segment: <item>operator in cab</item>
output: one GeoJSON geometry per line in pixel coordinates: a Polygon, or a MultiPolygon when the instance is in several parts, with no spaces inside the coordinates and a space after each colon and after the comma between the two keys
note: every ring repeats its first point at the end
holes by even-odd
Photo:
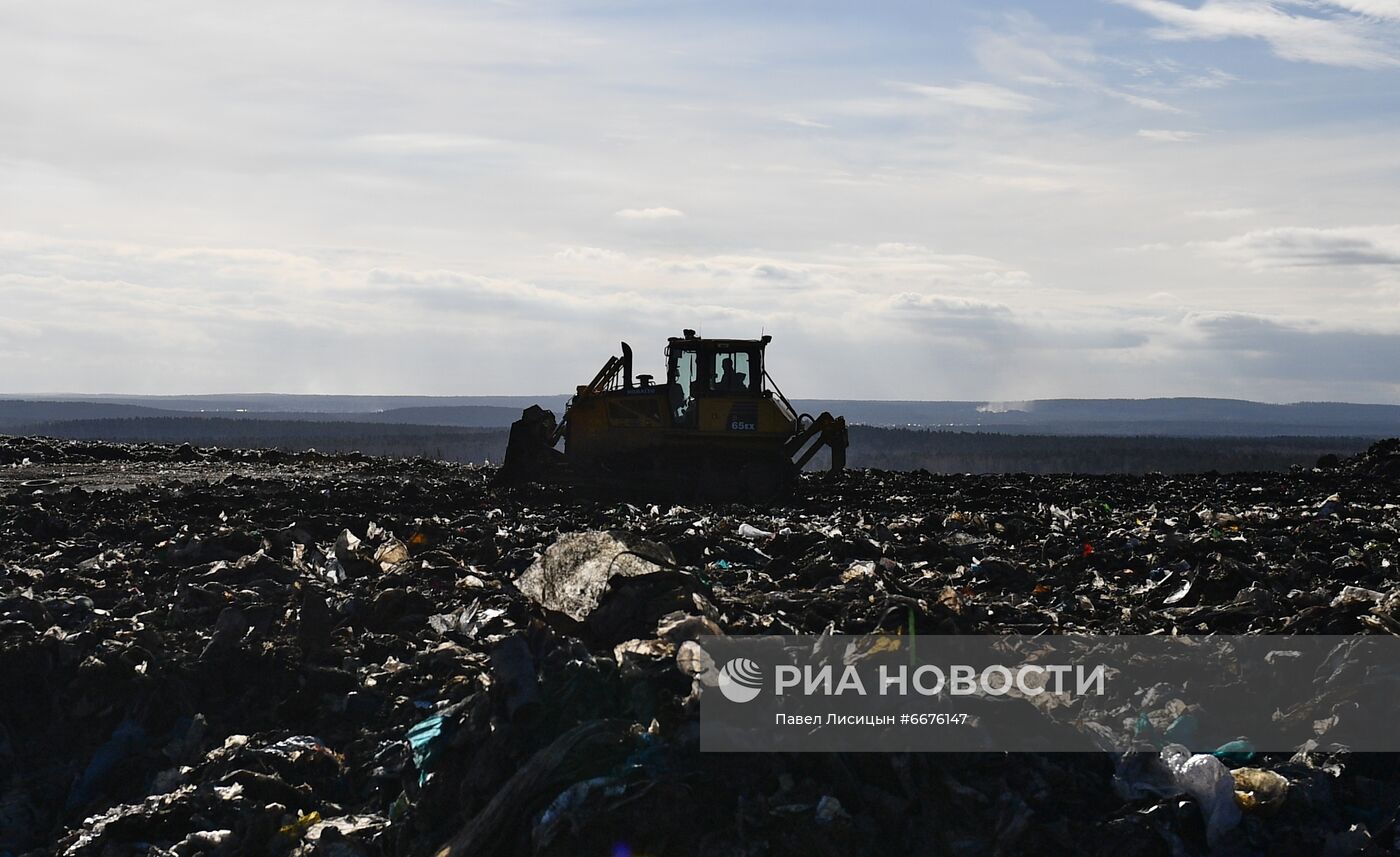
{"type": "Polygon", "coordinates": [[[741,391],[745,389],[745,374],[735,371],[733,358],[725,357],[722,361],[722,372],[716,389],[727,391],[741,391]]]}

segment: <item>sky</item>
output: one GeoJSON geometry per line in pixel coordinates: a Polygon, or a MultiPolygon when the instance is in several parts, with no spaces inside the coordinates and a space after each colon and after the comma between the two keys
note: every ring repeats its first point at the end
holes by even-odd
{"type": "Polygon", "coordinates": [[[660,374],[664,340],[689,326],[713,337],[773,336],[768,369],[789,396],[813,398],[1018,400],[1059,397],[1221,396],[1266,401],[1400,402],[1400,0],[1058,0],[1054,2],[498,2],[0,2],[0,392],[534,394],[572,391],[628,340],[640,371],[660,374]]]}

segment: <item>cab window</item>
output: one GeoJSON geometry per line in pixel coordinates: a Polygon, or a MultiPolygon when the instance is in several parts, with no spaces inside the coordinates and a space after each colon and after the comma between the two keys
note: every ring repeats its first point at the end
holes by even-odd
{"type": "Polygon", "coordinates": [[[694,404],[694,397],[698,389],[699,362],[697,353],[692,349],[673,354],[673,378],[670,387],[670,404],[675,422],[681,425],[693,424],[696,411],[694,404]]]}
{"type": "Polygon", "coordinates": [[[714,356],[713,367],[713,374],[710,380],[710,389],[719,392],[735,392],[748,391],[752,384],[751,361],[748,351],[717,351],[714,356]]]}

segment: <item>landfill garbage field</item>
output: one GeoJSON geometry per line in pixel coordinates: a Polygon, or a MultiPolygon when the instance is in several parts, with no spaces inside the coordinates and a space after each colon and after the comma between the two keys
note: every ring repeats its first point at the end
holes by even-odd
{"type": "Polygon", "coordinates": [[[1246,742],[1119,757],[1111,754],[700,753],[696,685],[684,654],[705,634],[1181,634],[1400,634],[1400,441],[1382,441],[1356,456],[1276,473],[1175,476],[942,475],[869,471],[803,476],[793,497],[772,507],[652,505],[578,496],[564,488],[495,489],[492,468],[366,457],[0,437],[0,855],[850,855],[1340,855],[1392,853],[1400,843],[1400,765],[1393,755],[1350,752],[1326,736],[1292,754],[1254,753],[1246,742]]]}

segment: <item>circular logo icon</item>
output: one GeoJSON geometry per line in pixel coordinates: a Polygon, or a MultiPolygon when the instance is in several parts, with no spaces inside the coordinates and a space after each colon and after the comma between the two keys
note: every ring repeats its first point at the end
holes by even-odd
{"type": "Polygon", "coordinates": [[[730,660],[720,671],[717,684],[720,690],[726,698],[735,703],[746,703],[757,697],[761,690],[762,682],[762,669],[750,659],[739,657],[730,660]]]}

